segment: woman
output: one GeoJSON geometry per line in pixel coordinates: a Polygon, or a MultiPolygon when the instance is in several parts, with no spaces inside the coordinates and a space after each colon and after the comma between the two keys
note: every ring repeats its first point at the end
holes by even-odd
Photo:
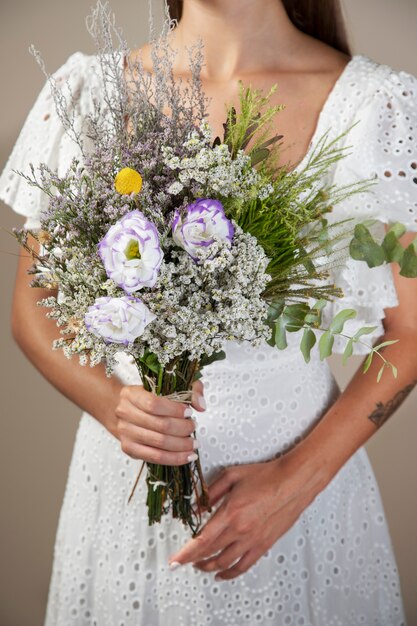
{"type": "MultiPolygon", "coordinates": [[[[371,339],[401,340],[385,348],[386,359],[401,366],[397,380],[386,374],[378,385],[376,362],[365,377],[359,369],[345,391],[341,394],[327,365],[314,356],[306,366],[295,342],[282,354],[266,344],[256,349],[232,343],[226,347],[227,360],[208,365],[201,381],[194,384],[193,403],[198,423],[185,420],[186,406],[146,393],[132,364],[121,360],[117,376],[107,379],[103,367],[84,368],[49,348],[57,328],[34,303],[43,295],[27,287],[29,261],[21,255],[13,305],[13,334],[21,349],[49,381],[84,411],[79,425],[58,527],[45,625],[141,626],[274,624],[325,625],[375,624],[389,626],[405,624],[396,565],[375,479],[362,445],[380,428],[417,383],[417,356],[413,347],[417,324],[417,283],[400,277],[396,267],[373,270],[347,262],[334,273],[349,302],[359,309],[359,322],[378,326],[371,339]],[[176,465],[188,463],[195,428],[204,470],[210,484],[210,499],[215,508],[198,537],[191,540],[181,523],[166,518],[160,526],[148,527],[143,482],[128,507],[127,499],[141,460],[176,465]]],[[[169,3],[172,15],[180,20],[170,37],[178,52],[174,75],[187,73],[186,48],[198,33],[203,39],[206,63],[202,77],[205,93],[213,97],[209,113],[214,135],[221,134],[225,101],[237,100],[237,79],[265,89],[278,82],[277,100],[287,105],[276,121],[288,147],[282,162],[303,165],[314,142],[330,126],[335,135],[357,118],[361,121],[349,139],[354,151],[332,170],[333,181],[345,182],[375,174],[380,178],[378,192],[371,198],[347,201],[334,212],[340,215],[371,215],[383,222],[402,221],[415,231],[416,181],[415,143],[417,79],[360,55],[350,56],[337,2],[298,2],[296,13],[290,0],[188,0],[169,3]]],[[[38,160],[64,171],[75,151],[59,123],[45,86],[31,112],[0,180],[0,195],[35,228],[44,200],[11,172],[38,160]]],[[[74,117],[80,125],[91,104],[90,88],[99,86],[94,57],[76,53],[56,73],[57,80],[69,80],[75,96],[74,117]]],[[[411,231],[402,237],[404,246],[416,236],[411,231]]],[[[149,48],[142,49],[146,68],[149,63],[149,48]]]]}

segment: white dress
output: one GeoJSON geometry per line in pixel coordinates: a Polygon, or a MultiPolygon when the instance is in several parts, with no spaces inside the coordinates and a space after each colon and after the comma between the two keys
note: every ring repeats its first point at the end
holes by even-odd
{"type": "MultiPolygon", "coordinates": [[[[214,582],[214,574],[201,573],[189,565],[170,572],[167,558],[188,540],[190,534],[180,523],[166,518],[161,525],[148,527],[143,478],[129,506],[126,502],[141,463],[122,452],[119,442],[95,418],[83,412],[79,423],[58,525],[46,615],[45,626],[234,626],[261,624],[265,626],[399,626],[405,624],[397,568],[376,481],[364,448],[359,449],[288,531],[247,573],[231,581],[214,582]]],[[[207,410],[199,414],[197,431],[205,474],[209,482],[223,465],[266,460],[296,444],[337,397],[339,390],[327,363],[319,360],[315,349],[310,364],[305,364],[293,337],[290,347],[283,353],[265,344],[257,349],[231,342],[226,347],[227,359],[210,365],[203,371],[207,410]]],[[[396,71],[361,54],[354,55],[325,101],[309,151],[327,128],[335,136],[356,120],[361,120],[347,137],[350,155],[332,167],[331,178],[340,185],[376,174],[380,179],[374,193],[357,195],[335,208],[335,218],[352,215],[377,217],[381,222],[400,221],[417,230],[417,79],[405,71],[396,71]]],[[[61,127],[46,83],[30,113],[0,179],[0,197],[17,212],[27,217],[26,227],[38,226],[38,214],[47,199],[10,170],[27,170],[29,162],[45,161],[63,173],[77,149],[61,127]]],[[[398,304],[390,267],[369,270],[365,264],[348,261],[334,273],[334,280],[344,289],[345,297],[335,308],[353,305],[360,314],[347,327],[375,324],[379,325],[371,340],[381,334],[384,308],[398,304]]],[[[94,99],[101,96],[96,57],[76,52],[54,75],[73,91],[74,120],[80,129],[94,99]]],[[[117,374],[127,384],[141,382],[129,357],[122,357],[117,374]]],[[[335,350],[344,348],[340,340],[335,350]]],[[[306,163],[308,153],[297,169],[306,163]]]]}

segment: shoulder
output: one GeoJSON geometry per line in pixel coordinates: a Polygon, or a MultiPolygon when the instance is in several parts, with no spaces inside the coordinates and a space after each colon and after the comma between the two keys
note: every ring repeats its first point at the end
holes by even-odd
{"type": "Polygon", "coordinates": [[[343,85],[343,91],[345,95],[349,95],[357,101],[358,106],[370,104],[379,105],[383,103],[389,109],[389,102],[393,101],[405,107],[415,108],[417,95],[417,77],[413,74],[402,69],[398,70],[387,64],[378,61],[364,54],[354,54],[346,69],[346,80],[343,85]]]}
{"type": "Polygon", "coordinates": [[[417,230],[417,78],[413,74],[376,61],[365,55],[355,55],[343,82],[340,96],[334,104],[341,106],[343,120],[338,125],[339,129],[348,130],[344,139],[345,155],[338,163],[335,169],[334,181],[345,184],[364,179],[375,179],[375,183],[370,192],[355,195],[343,204],[342,208],[348,216],[373,217],[385,223],[396,221],[402,222],[411,230],[417,230]]]}
{"type": "Polygon", "coordinates": [[[91,106],[93,96],[98,97],[103,85],[101,61],[98,55],[94,54],[87,54],[80,51],[76,51],[69,56],[50,76],[51,80],[47,80],[44,87],[45,95],[55,87],[66,95],[70,96],[74,105],[80,104],[82,113],[87,114],[91,106]]]}

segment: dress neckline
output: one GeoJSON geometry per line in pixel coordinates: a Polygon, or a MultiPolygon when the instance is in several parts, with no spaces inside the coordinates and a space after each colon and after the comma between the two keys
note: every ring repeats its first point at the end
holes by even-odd
{"type": "Polygon", "coordinates": [[[299,163],[293,169],[289,170],[289,173],[298,173],[306,164],[317,141],[321,137],[320,133],[327,113],[336,96],[353,65],[358,60],[364,58],[364,55],[360,54],[354,54],[346,64],[333,85],[326,98],[318,115],[317,122],[306,153],[299,163]]]}

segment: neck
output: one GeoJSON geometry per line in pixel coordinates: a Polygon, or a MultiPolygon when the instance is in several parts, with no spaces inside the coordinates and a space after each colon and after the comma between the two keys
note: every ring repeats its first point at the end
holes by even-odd
{"type": "Polygon", "coordinates": [[[172,33],[173,45],[180,52],[177,61],[178,67],[187,66],[185,49],[201,38],[203,45],[205,64],[202,73],[203,78],[214,80],[225,80],[241,75],[267,69],[287,66],[288,60],[300,44],[301,38],[305,37],[293,24],[287,14],[281,0],[184,0],[182,19],[172,33]]]}

